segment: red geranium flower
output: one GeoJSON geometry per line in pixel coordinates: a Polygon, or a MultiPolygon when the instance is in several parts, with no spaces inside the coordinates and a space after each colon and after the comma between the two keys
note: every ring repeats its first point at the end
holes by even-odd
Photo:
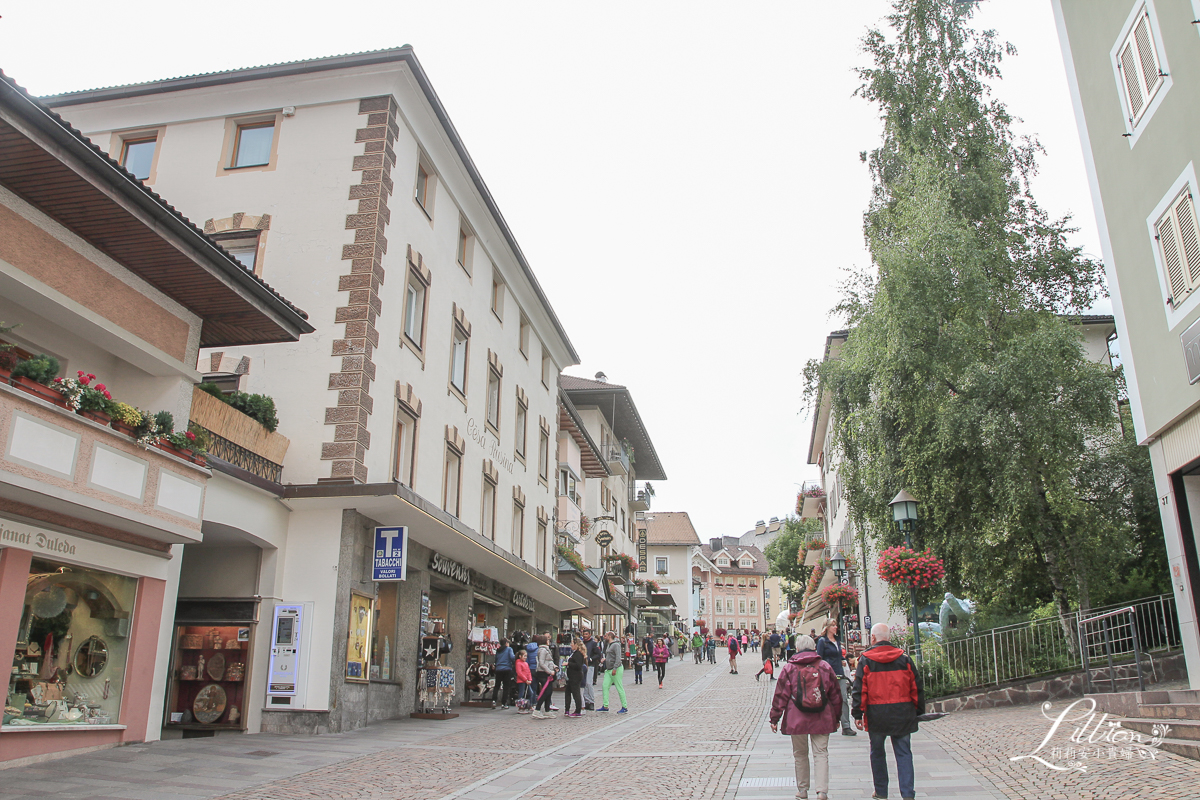
{"type": "Polygon", "coordinates": [[[185,435],[189,441],[195,441],[197,437],[192,431],[188,431],[185,435]]]}

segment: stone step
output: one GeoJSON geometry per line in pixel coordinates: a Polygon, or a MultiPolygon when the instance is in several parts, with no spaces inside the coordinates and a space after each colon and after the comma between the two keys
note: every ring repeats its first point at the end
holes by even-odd
{"type": "Polygon", "coordinates": [[[1174,739],[1200,742],[1200,720],[1171,720],[1159,718],[1130,718],[1126,717],[1119,720],[1123,728],[1133,730],[1146,735],[1153,735],[1154,726],[1168,725],[1169,729],[1168,735],[1174,739]]]}
{"type": "Polygon", "coordinates": [[[1138,706],[1140,714],[1145,717],[1157,719],[1180,720],[1200,720],[1200,703],[1143,703],[1138,706]]]}
{"type": "Polygon", "coordinates": [[[1200,761],[1200,741],[1194,741],[1178,739],[1164,739],[1160,745],[1161,750],[1195,760],[1200,761]]]}

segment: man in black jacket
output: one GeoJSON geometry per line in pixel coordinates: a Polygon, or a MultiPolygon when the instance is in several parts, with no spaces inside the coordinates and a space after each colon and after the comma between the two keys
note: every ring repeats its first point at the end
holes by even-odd
{"type": "Polygon", "coordinates": [[[902,798],[909,800],[915,797],[914,774],[910,737],[918,728],[917,716],[925,712],[925,695],[920,676],[909,657],[889,641],[890,631],[886,623],[877,623],[870,631],[870,647],[860,656],[852,691],[852,713],[858,729],[868,731],[870,739],[870,756],[874,786],[873,798],[887,798],[888,776],[884,744],[891,737],[902,798]]]}
{"type": "Polygon", "coordinates": [[[590,630],[585,630],[582,635],[585,651],[587,667],[586,675],[581,687],[586,710],[594,710],[594,687],[597,673],[603,659],[603,649],[599,642],[595,640],[590,630]]]}

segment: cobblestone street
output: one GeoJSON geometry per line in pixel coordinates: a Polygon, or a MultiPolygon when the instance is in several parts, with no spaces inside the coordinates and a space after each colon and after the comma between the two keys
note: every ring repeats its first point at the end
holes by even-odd
{"type": "MultiPolygon", "coordinates": [[[[592,713],[580,719],[535,720],[512,712],[464,709],[461,717],[445,722],[406,720],[383,723],[350,733],[321,736],[235,736],[162,742],[94,752],[59,760],[0,770],[0,799],[43,798],[161,800],[277,800],[289,798],[393,798],[397,800],[534,800],[574,800],[591,795],[680,800],[783,800],[796,795],[789,741],[770,732],[765,716],[772,684],[755,682],[749,663],[738,676],[729,675],[723,666],[696,666],[689,661],[672,661],[663,691],[651,682],[635,687],[627,674],[630,714],[592,713]]],[[[918,796],[967,800],[1099,800],[1137,797],[1188,800],[1200,796],[1200,764],[1168,753],[1132,760],[1106,754],[1088,761],[1087,771],[1056,771],[1029,760],[1014,762],[1009,757],[1032,752],[1044,740],[1050,724],[1036,705],[1006,709],[959,712],[923,726],[913,740],[918,796]]],[[[869,798],[872,790],[866,736],[831,738],[831,798],[869,798]]],[[[1066,747],[1066,727],[1039,753],[1049,759],[1052,746],[1066,747]]]]}

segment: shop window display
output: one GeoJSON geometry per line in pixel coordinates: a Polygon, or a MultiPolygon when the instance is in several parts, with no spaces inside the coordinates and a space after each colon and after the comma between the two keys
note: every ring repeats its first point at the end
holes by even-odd
{"type": "Polygon", "coordinates": [[[372,637],[370,671],[370,680],[392,681],[396,679],[394,657],[399,587],[394,583],[380,583],[374,609],[374,623],[372,627],[372,637]]]}
{"type": "Polygon", "coordinates": [[[138,579],[88,568],[35,559],[31,564],[3,715],[4,726],[118,724],[138,579]]]}
{"type": "Polygon", "coordinates": [[[243,728],[246,696],[246,671],[251,652],[251,626],[194,624],[176,624],[175,648],[172,672],[173,681],[168,706],[168,726],[188,728],[243,728]]]}

